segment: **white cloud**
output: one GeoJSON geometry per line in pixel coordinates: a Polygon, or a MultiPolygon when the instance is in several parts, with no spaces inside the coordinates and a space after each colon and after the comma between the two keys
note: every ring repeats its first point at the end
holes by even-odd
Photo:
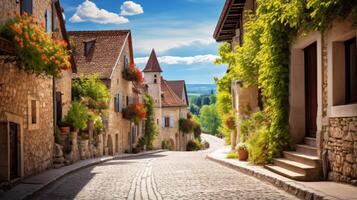
{"type": "MultiPolygon", "coordinates": [[[[188,65],[200,63],[212,63],[220,56],[209,54],[205,55],[200,55],[184,57],[174,56],[164,56],[158,57],[158,61],[162,64],[174,65],[175,64],[183,64],[188,65]]],[[[136,58],[135,61],[136,64],[146,64],[149,57],[144,57],[140,58],[136,58]]]]}
{"type": "Polygon", "coordinates": [[[108,10],[98,8],[95,3],[92,2],[88,0],[84,0],[86,1],[84,2],[78,6],[74,15],[69,19],[71,23],[82,22],[86,22],[86,21],[98,23],[103,24],[110,24],[108,23],[119,24],[127,23],[130,21],[126,18],[118,15],[118,14],[112,12],[106,11],[108,10]]]}
{"type": "Polygon", "coordinates": [[[132,1],[125,1],[121,6],[121,13],[119,14],[124,15],[130,16],[135,15],[136,15],[144,13],[143,9],[141,5],[136,3],[132,1]]]}

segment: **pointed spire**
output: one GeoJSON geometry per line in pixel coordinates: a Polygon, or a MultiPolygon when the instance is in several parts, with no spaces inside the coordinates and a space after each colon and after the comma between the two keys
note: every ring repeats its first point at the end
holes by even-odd
{"type": "Polygon", "coordinates": [[[159,63],[154,49],[153,49],[150,56],[146,66],[143,71],[144,72],[162,72],[162,70],[159,63]]]}

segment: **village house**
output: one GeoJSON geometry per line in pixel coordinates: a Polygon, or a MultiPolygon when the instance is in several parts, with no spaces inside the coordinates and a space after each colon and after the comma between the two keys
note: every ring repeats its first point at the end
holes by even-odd
{"type": "Polygon", "coordinates": [[[123,109],[131,103],[141,100],[140,95],[140,87],[134,85],[131,81],[125,80],[122,73],[124,69],[128,68],[130,64],[134,62],[131,31],[127,30],[110,30],[106,31],[70,31],[69,35],[74,44],[74,51],[75,61],[78,68],[77,79],[80,75],[85,77],[96,74],[106,85],[109,89],[111,96],[108,113],[104,120],[105,128],[105,134],[103,134],[104,148],[104,153],[110,155],[132,151],[133,145],[136,142],[140,124],[136,125],[135,123],[123,118],[123,109]]]}
{"type": "MultiPolygon", "coordinates": [[[[248,10],[254,12],[257,8],[257,4],[255,0],[231,1],[227,0],[225,4],[214,32],[214,37],[217,42],[229,42],[233,51],[235,51],[235,46],[244,44],[243,43],[244,28],[243,25],[246,20],[245,17],[244,12],[248,10]]],[[[237,117],[248,115],[247,111],[256,111],[262,109],[263,107],[261,96],[260,92],[257,86],[244,87],[244,81],[238,80],[233,80],[231,84],[232,105],[237,117]]],[[[231,146],[232,150],[235,149],[237,143],[239,143],[240,137],[239,131],[240,127],[238,125],[235,130],[232,131],[231,136],[231,146]]]]}
{"type": "Polygon", "coordinates": [[[169,142],[171,150],[184,151],[189,140],[193,139],[193,133],[188,134],[180,133],[179,128],[179,120],[182,118],[187,118],[188,111],[188,101],[185,83],[183,80],[169,81],[164,79],[161,74],[163,72],[158,61],[155,51],[153,50],[143,71],[144,73],[145,83],[147,87],[148,94],[152,96],[154,100],[154,109],[156,122],[159,129],[159,133],[154,142],[154,148],[157,149],[161,148],[162,142],[169,142]]]}
{"type": "MultiPolygon", "coordinates": [[[[71,59],[72,65],[71,69],[62,72],[61,78],[54,78],[50,76],[39,76],[23,70],[19,68],[22,64],[15,60],[15,53],[13,44],[7,40],[0,37],[0,182],[4,181],[7,182],[17,180],[24,177],[39,173],[51,167],[53,163],[54,133],[57,121],[66,114],[71,103],[71,76],[76,70],[72,57],[71,59]]],[[[0,16],[0,23],[3,24],[10,19],[15,18],[15,13],[20,14],[26,13],[33,16],[36,21],[44,24],[44,31],[56,38],[69,42],[63,18],[62,9],[58,0],[22,0],[18,1],[4,0],[0,2],[1,15],[0,16]]]]}
{"type": "MultiPolygon", "coordinates": [[[[296,147],[296,151],[283,151],[283,158],[274,158],[274,165],[265,166],[270,170],[293,179],[302,180],[321,180],[325,178],[335,181],[355,184],[357,180],[357,83],[356,43],[357,29],[353,24],[351,16],[343,20],[334,20],[324,33],[318,32],[311,32],[306,35],[298,37],[291,46],[290,69],[290,89],[289,106],[290,114],[289,119],[290,135],[292,142],[296,147]]],[[[214,36],[216,40],[230,42],[234,46],[243,42],[242,38],[244,19],[243,12],[248,9],[254,12],[258,6],[253,0],[227,0],[218,23],[214,36]]],[[[257,98],[259,93],[256,88],[241,89],[241,81],[233,81],[232,86],[233,104],[236,111],[241,114],[241,102],[247,103],[253,108],[258,106],[257,98]]]]}

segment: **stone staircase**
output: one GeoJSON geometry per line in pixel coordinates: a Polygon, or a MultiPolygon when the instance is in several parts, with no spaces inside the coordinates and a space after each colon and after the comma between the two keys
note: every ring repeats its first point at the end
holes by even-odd
{"type": "Polygon", "coordinates": [[[321,179],[321,171],[322,173],[321,161],[317,154],[316,139],[314,138],[304,137],[304,143],[296,145],[296,151],[283,151],[283,158],[274,158],[274,165],[266,165],[265,167],[270,170],[276,173],[295,180],[302,181],[317,181],[321,179]]]}

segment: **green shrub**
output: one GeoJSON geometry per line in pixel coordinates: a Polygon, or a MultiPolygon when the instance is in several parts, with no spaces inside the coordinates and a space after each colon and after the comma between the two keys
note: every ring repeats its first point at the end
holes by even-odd
{"type": "Polygon", "coordinates": [[[253,113],[250,115],[243,118],[241,118],[240,127],[240,141],[245,142],[249,137],[251,132],[252,133],[253,133],[263,125],[266,125],[267,123],[267,119],[263,111],[258,111],[254,113],[253,113]]]}
{"type": "Polygon", "coordinates": [[[170,141],[166,140],[163,140],[161,143],[161,148],[164,149],[171,149],[171,145],[170,141]]]}
{"type": "Polygon", "coordinates": [[[154,101],[152,97],[150,95],[146,94],[144,97],[144,103],[146,111],[145,134],[144,135],[144,136],[146,144],[148,149],[152,149],[153,147],[153,142],[158,134],[157,128],[154,116],[154,109],[153,104],[154,106],[154,101]]]}
{"type": "Polygon", "coordinates": [[[268,163],[271,159],[271,155],[269,152],[269,134],[268,130],[266,126],[262,126],[251,135],[247,142],[249,146],[248,150],[249,154],[249,162],[254,164],[261,165],[268,163]]]}
{"type": "Polygon", "coordinates": [[[64,118],[64,122],[67,123],[71,124],[74,128],[78,128],[82,130],[86,128],[87,126],[88,115],[87,114],[88,110],[85,106],[80,103],[76,101],[73,101],[70,109],[67,114],[64,118]]]}
{"type": "Polygon", "coordinates": [[[195,140],[190,140],[187,145],[187,151],[197,151],[201,149],[202,147],[202,146],[199,140],[197,139],[193,139],[195,140]]]}
{"type": "Polygon", "coordinates": [[[180,120],[179,118],[179,130],[184,133],[189,133],[193,132],[195,125],[195,123],[190,119],[181,118],[180,120]]]}
{"type": "Polygon", "coordinates": [[[238,158],[238,154],[235,152],[231,152],[227,154],[226,158],[231,159],[237,159],[238,158]]]}

